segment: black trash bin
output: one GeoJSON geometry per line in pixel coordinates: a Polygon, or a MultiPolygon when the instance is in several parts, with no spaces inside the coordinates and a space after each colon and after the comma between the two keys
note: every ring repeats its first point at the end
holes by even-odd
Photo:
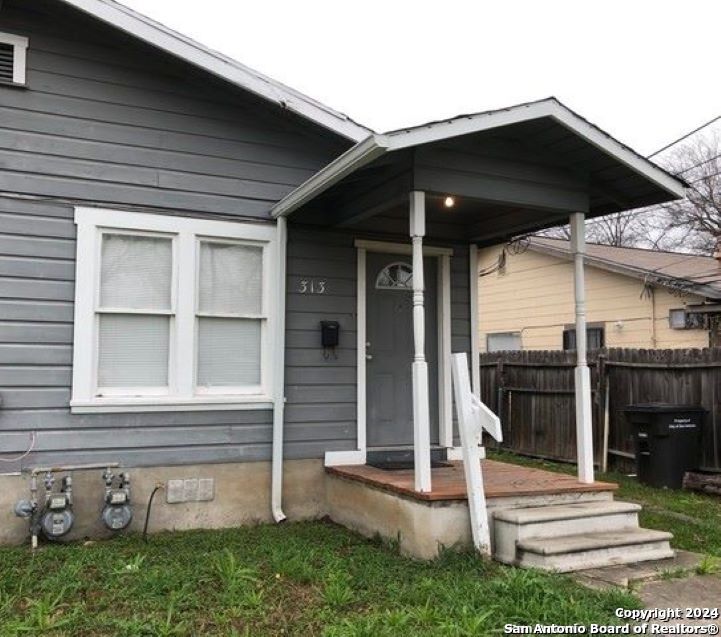
{"type": "Polygon", "coordinates": [[[646,403],[627,406],[624,412],[633,429],[637,473],[639,481],[650,486],[681,489],[685,472],[696,469],[699,463],[700,447],[700,435],[707,411],[702,407],[691,405],[679,405],[663,403],[646,403]]]}

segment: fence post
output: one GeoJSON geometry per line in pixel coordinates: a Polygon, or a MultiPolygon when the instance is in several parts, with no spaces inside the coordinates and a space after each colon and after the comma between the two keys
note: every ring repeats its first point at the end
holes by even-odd
{"type": "Polygon", "coordinates": [[[597,393],[598,409],[598,423],[602,433],[599,466],[601,472],[606,473],[608,466],[608,453],[610,421],[609,418],[609,393],[607,372],[606,365],[606,355],[599,353],[597,370],[598,376],[598,389],[597,393]]]}

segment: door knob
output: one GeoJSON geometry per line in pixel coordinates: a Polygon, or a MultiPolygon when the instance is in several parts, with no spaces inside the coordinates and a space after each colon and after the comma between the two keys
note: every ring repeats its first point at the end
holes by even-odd
{"type": "Polygon", "coordinates": [[[371,360],[373,359],[373,355],[367,353],[365,356],[366,360],[371,360]]]}

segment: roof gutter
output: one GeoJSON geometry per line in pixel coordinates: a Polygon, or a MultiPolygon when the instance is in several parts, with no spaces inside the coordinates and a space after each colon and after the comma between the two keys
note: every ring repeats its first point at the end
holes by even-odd
{"type": "Polygon", "coordinates": [[[271,212],[274,218],[286,217],[306,203],[325,191],[348,175],[371,162],[386,152],[390,145],[387,136],[383,135],[373,134],[351,148],[322,169],[276,204],[271,212]]]}

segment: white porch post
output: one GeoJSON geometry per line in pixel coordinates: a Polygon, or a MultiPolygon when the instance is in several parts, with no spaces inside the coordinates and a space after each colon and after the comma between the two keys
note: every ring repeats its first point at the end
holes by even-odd
{"type": "Polygon", "coordinates": [[[428,368],[425,356],[425,319],[424,296],[423,238],[425,234],[425,192],[413,190],[410,194],[410,234],[412,241],[413,297],[414,359],[412,365],[413,418],[414,422],[414,454],[415,490],[421,492],[431,492],[430,432],[428,368]]]}
{"type": "Polygon", "coordinates": [[[585,213],[574,213],[570,216],[571,236],[571,244],[574,257],[575,326],[577,361],[575,372],[575,390],[578,478],[580,482],[591,484],[594,480],[592,425],[592,413],[590,371],[587,362],[587,341],[584,263],[585,247],[585,213]]]}

